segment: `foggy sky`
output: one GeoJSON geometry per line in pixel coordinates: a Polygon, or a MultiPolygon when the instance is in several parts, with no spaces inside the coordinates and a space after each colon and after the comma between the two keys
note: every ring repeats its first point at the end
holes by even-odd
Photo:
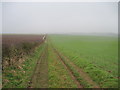
{"type": "Polygon", "coordinates": [[[72,3],[74,2],[60,3],[49,3],[25,2],[21,2],[17,3],[11,2],[4,2],[2,6],[2,10],[3,22],[2,21],[3,27],[3,33],[31,33],[33,34],[38,33],[36,34],[43,33],[64,33],[81,32],[85,32],[89,33],[94,32],[105,32],[112,33],[110,32],[117,33],[118,31],[118,6],[117,2],[86,2],[72,3]]]}

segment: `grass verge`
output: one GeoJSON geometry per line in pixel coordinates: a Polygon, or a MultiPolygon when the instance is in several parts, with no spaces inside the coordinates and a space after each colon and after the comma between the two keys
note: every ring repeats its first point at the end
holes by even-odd
{"type": "Polygon", "coordinates": [[[39,58],[41,53],[44,48],[44,44],[39,45],[41,46],[36,47],[34,53],[31,53],[33,54],[27,56],[23,63],[22,63],[17,66],[11,66],[5,69],[3,73],[3,78],[2,76],[3,80],[3,88],[26,88],[28,84],[29,80],[30,80],[34,70],[36,63],[39,58]]]}

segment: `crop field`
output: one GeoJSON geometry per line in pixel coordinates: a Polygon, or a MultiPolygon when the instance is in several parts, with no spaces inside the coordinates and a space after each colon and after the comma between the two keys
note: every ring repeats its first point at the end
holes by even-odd
{"type": "MultiPolygon", "coordinates": [[[[67,59],[68,57],[68,62],[66,59],[65,62],[70,68],[74,65],[68,63],[70,62],[74,63],[78,68],[80,68],[89,75],[92,80],[100,87],[117,87],[118,85],[118,41],[117,37],[101,36],[80,36],[62,35],[52,35],[51,37],[50,35],[53,44],[57,49],[60,53],[62,53],[67,59]]],[[[76,68],[74,68],[73,71],[74,73],[76,69],[76,71],[75,75],[80,74],[82,79],[83,76],[84,81],[89,84],[88,85],[87,87],[92,87],[92,85],[90,85],[90,82],[87,82],[87,81],[82,73],[78,73],[76,68]]],[[[83,85],[84,87],[84,82],[83,85]]],[[[87,80],[89,81],[91,80],[87,80]]]]}
{"type": "Polygon", "coordinates": [[[115,36],[104,36],[72,35],[54,35],[50,34],[52,35],[3,35],[2,48],[2,82],[3,88],[118,88],[118,78],[119,80],[118,73],[118,38],[115,36]]]}

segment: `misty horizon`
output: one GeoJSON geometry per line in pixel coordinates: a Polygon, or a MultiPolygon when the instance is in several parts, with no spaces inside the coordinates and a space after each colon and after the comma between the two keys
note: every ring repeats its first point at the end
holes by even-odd
{"type": "Polygon", "coordinates": [[[117,34],[118,32],[118,7],[117,2],[89,2],[69,3],[71,2],[63,3],[34,3],[26,2],[16,3],[12,2],[8,3],[9,2],[4,2],[2,5],[3,24],[3,28],[2,33],[5,34],[43,34],[48,33],[46,34],[65,33],[110,33],[117,34]]]}

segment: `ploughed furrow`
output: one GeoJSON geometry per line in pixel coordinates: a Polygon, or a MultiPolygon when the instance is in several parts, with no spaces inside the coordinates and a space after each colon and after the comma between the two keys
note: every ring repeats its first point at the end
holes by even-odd
{"type": "Polygon", "coordinates": [[[34,73],[32,77],[30,82],[29,83],[29,88],[47,88],[48,86],[48,63],[47,59],[48,55],[48,52],[47,43],[41,55],[39,61],[38,59],[37,64],[35,68],[34,73]]]}
{"type": "Polygon", "coordinates": [[[89,86],[90,85],[94,88],[100,88],[99,85],[96,84],[89,76],[89,75],[80,68],[77,66],[70,60],[69,59],[67,56],[65,56],[59,52],[58,53],[57,49],[54,48],[55,52],[59,55],[60,58],[61,56],[61,61],[62,59],[65,64],[67,61],[67,65],[68,63],[71,67],[75,68],[73,69],[77,71],[78,74],[79,72],[80,77],[84,79],[82,80],[85,80],[88,84],[89,82],[89,86]]]}
{"type": "Polygon", "coordinates": [[[57,56],[58,58],[62,63],[64,67],[69,73],[69,74],[73,80],[76,84],[78,88],[83,88],[83,87],[77,79],[73,74],[73,73],[70,68],[66,65],[64,61],[60,55],[56,50],[56,49],[52,47],[52,48],[54,52],[57,56]]]}

